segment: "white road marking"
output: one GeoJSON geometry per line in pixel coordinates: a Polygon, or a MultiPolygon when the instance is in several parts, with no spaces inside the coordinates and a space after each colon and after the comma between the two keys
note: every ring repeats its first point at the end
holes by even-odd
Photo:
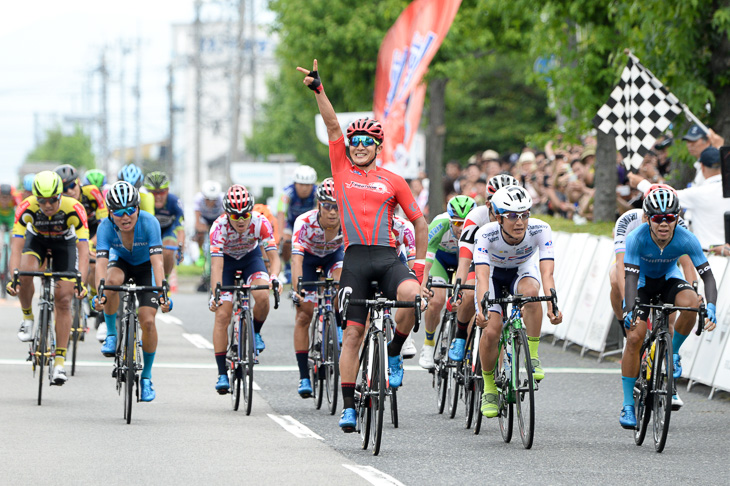
{"type": "Polygon", "coordinates": [[[370,466],[353,465],[343,464],[344,467],[354,472],[372,484],[378,486],[405,486],[405,485],[393,477],[378,470],[370,466]]]}
{"type": "Polygon", "coordinates": [[[183,333],[182,336],[198,348],[203,349],[214,349],[213,343],[211,343],[200,334],[195,334],[183,333]]]}
{"type": "Polygon", "coordinates": [[[176,317],[168,314],[164,314],[160,313],[160,314],[156,315],[156,319],[161,321],[164,323],[169,324],[173,324],[181,326],[183,323],[183,321],[176,317]]]}
{"type": "Polygon", "coordinates": [[[324,440],[323,438],[315,433],[307,427],[299,422],[289,415],[282,415],[266,414],[273,420],[286,430],[298,438],[311,438],[319,440],[324,440]]]}

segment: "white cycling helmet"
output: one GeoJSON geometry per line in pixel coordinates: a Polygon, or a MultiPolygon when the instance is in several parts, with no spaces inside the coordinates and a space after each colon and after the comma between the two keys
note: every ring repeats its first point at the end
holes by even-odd
{"type": "Polygon", "coordinates": [[[506,186],[496,191],[492,197],[490,203],[495,214],[502,214],[508,212],[521,212],[530,210],[532,203],[532,198],[526,190],[520,186],[506,186]]]}
{"type": "Polygon", "coordinates": [[[203,183],[201,187],[201,192],[205,199],[212,200],[218,200],[222,193],[222,185],[216,181],[208,180],[203,183]]]}
{"type": "Polygon", "coordinates": [[[305,184],[315,184],[317,180],[317,175],[316,170],[309,166],[303,165],[296,169],[294,176],[294,183],[305,184]]]}

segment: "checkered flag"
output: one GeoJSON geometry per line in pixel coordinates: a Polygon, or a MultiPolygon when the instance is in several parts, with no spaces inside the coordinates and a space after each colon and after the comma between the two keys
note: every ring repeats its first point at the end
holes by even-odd
{"type": "Polygon", "coordinates": [[[630,55],[628,62],[622,73],[620,81],[611,94],[607,102],[599,110],[592,122],[597,128],[607,134],[615,134],[617,150],[622,154],[625,166],[630,169],[639,169],[644,156],[653,146],[656,140],[669,126],[672,120],[683,110],[679,100],[663,86],[661,82],[637,60],[630,55]]]}

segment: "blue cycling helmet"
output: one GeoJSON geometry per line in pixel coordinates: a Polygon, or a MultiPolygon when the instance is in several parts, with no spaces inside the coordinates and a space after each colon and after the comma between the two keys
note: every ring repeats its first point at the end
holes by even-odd
{"type": "Polygon", "coordinates": [[[106,204],[108,209],[112,211],[129,207],[135,207],[140,205],[140,198],[139,193],[135,187],[130,183],[125,181],[118,181],[108,190],[106,197],[106,204]]]}
{"type": "Polygon", "coordinates": [[[134,164],[128,164],[120,169],[118,173],[118,179],[121,181],[125,181],[135,186],[138,190],[142,185],[144,177],[142,171],[139,167],[134,164]]]}
{"type": "Polygon", "coordinates": [[[28,192],[32,192],[33,188],[34,179],[36,174],[35,173],[31,173],[26,175],[25,175],[23,179],[23,186],[24,190],[28,192]]]}

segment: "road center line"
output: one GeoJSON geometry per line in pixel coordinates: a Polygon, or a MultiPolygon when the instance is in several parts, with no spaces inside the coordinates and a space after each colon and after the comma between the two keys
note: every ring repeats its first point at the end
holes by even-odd
{"type": "Polygon", "coordinates": [[[324,440],[323,438],[315,433],[307,427],[299,422],[289,415],[282,415],[266,414],[273,420],[286,430],[298,438],[311,438],[319,440],[324,440]]]}
{"type": "Polygon", "coordinates": [[[354,472],[372,484],[378,486],[406,486],[396,479],[370,466],[353,465],[343,464],[344,467],[354,472]]]}

